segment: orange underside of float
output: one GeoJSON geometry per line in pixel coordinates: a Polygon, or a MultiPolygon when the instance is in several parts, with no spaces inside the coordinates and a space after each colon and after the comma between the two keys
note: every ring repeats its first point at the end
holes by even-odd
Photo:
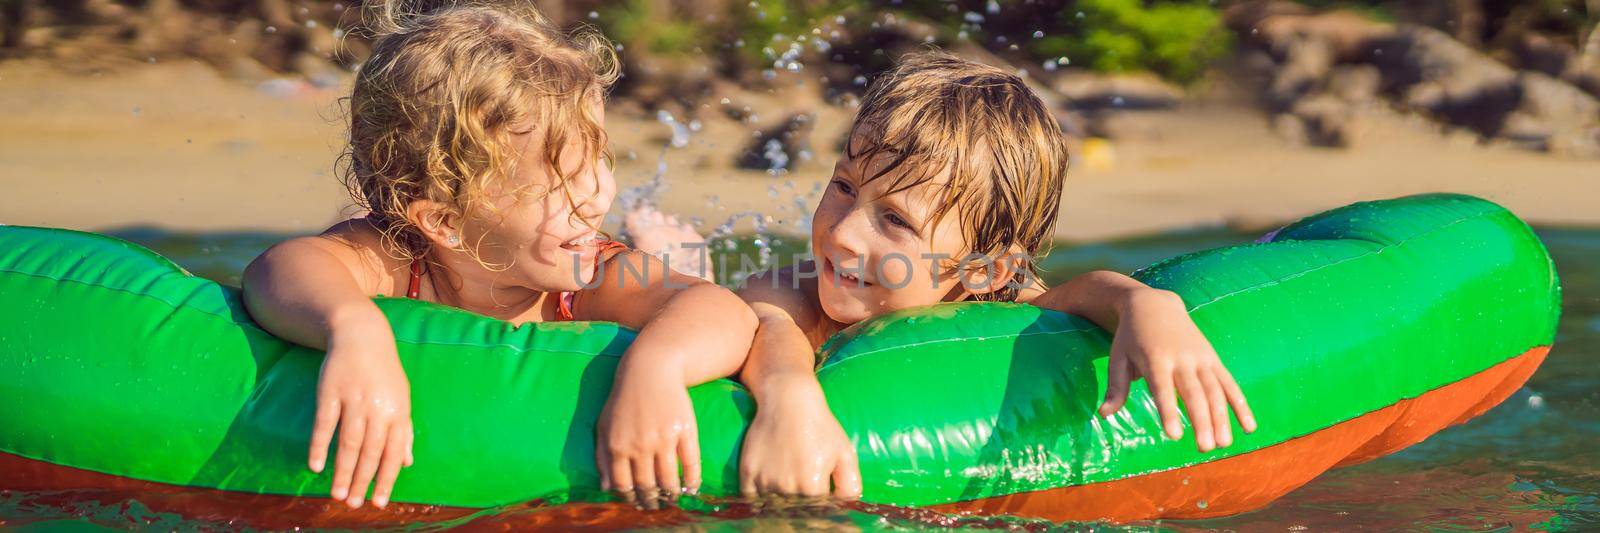
{"type": "Polygon", "coordinates": [[[1331,468],[1362,463],[1408,447],[1445,428],[1476,417],[1505,400],[1528,380],[1549,352],[1549,346],[1539,347],[1457,382],[1314,433],[1240,455],[1183,468],[1114,481],[1003,496],[936,506],[933,510],[959,514],[1002,514],[1060,520],[1121,522],[1158,518],[1185,519],[1227,516],[1257,509],[1306,483],[1331,468]]]}
{"type": "MultiPolygon", "coordinates": [[[[1479,415],[1505,400],[1532,375],[1550,350],[1541,346],[1465,379],[1303,437],[1225,459],[1127,479],[941,505],[931,509],[951,514],[1001,514],[1064,521],[1102,520],[1120,522],[1159,518],[1182,519],[1227,516],[1260,508],[1331,468],[1365,462],[1410,446],[1443,429],[1479,415]]],[[[469,527],[487,529],[607,529],[678,524],[695,521],[682,510],[643,512],[624,505],[576,503],[558,506],[500,509],[489,515],[469,519],[478,509],[399,504],[382,511],[368,507],[354,511],[328,499],[249,494],[139,481],[0,453],[0,490],[65,491],[32,495],[30,503],[63,506],[88,499],[109,503],[134,500],[155,511],[177,513],[185,518],[267,529],[299,527],[350,528],[418,522],[464,521],[469,527]]]]}

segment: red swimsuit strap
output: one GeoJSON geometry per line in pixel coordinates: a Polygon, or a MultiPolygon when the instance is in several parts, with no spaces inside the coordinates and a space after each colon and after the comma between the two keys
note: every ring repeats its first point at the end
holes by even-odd
{"type": "Polygon", "coordinates": [[[422,278],[425,271],[425,262],[418,260],[411,262],[410,269],[410,275],[408,287],[406,293],[406,297],[412,299],[419,299],[422,278]]]}
{"type": "MultiPolygon", "coordinates": [[[[570,321],[574,320],[574,313],[573,302],[576,292],[563,292],[558,294],[557,309],[557,313],[559,318],[564,321],[570,321]]],[[[598,246],[600,247],[599,253],[602,254],[614,249],[626,249],[626,245],[616,241],[606,240],[600,242],[598,246]]],[[[596,269],[599,269],[597,257],[597,264],[596,269]]]]}
{"type": "MultiPolygon", "coordinates": [[[[426,269],[426,263],[420,260],[411,262],[409,282],[405,297],[412,299],[419,299],[422,280],[426,269]]],[[[557,309],[558,316],[561,320],[568,321],[574,320],[573,303],[575,292],[563,292],[558,294],[557,309]]],[[[600,254],[618,248],[625,249],[627,245],[614,241],[606,240],[599,244],[600,254]]]]}

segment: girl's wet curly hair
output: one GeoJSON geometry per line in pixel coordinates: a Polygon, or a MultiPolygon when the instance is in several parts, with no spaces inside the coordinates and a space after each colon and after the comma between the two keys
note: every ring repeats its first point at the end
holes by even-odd
{"type": "Polygon", "coordinates": [[[506,184],[505,179],[515,175],[518,158],[510,139],[521,127],[542,134],[543,160],[560,181],[543,189],[572,197],[565,186],[576,174],[607,155],[605,135],[596,112],[620,71],[613,44],[588,27],[562,33],[527,2],[429,2],[425,5],[390,0],[368,7],[362,16],[373,40],[371,57],[360,66],[349,101],[349,141],[342,158],[341,175],[357,206],[369,211],[368,219],[382,231],[388,252],[414,261],[424,257],[429,243],[406,214],[413,201],[430,200],[450,205],[461,214],[491,212],[494,194],[525,189],[533,184],[506,184]],[[581,162],[563,165],[559,158],[563,147],[576,139],[584,148],[581,162]]]}

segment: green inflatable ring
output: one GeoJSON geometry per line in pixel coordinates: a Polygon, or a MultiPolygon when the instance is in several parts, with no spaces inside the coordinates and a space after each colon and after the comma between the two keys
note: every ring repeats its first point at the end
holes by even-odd
{"type": "MultiPolygon", "coordinates": [[[[1138,279],[1179,293],[1250,399],[1261,428],[1224,449],[1199,454],[1188,431],[1181,441],[1162,439],[1153,402],[1138,381],[1125,411],[1105,420],[1093,415],[1104,388],[1108,334],[1082,319],[1015,304],[950,304],[898,313],[855,326],[827,343],[819,376],[834,412],[857,446],[867,502],[1065,518],[1137,518],[1223,514],[1258,506],[1306,481],[1255,460],[1356,423],[1384,427],[1330,457],[1299,458],[1322,469],[1421,440],[1395,433],[1408,403],[1434,397],[1423,415],[1452,424],[1490,407],[1523,381],[1551,342],[1559,311],[1558,281],[1547,252],[1525,223],[1491,202],[1459,195],[1431,195],[1357,204],[1304,219],[1259,242],[1181,256],[1140,271],[1138,279]],[[1164,492],[1102,509],[1066,509],[1070,502],[1106,500],[1099,488],[1164,492]],[[1177,473],[1188,476],[1178,483],[1137,486],[1137,481],[1177,473]],[[1256,488],[1218,485],[1247,473],[1256,488]],[[1464,384],[1492,381],[1456,399],[1464,384]],[[1227,473],[1206,466],[1235,461],[1227,473]],[[1380,425],[1375,415],[1401,411],[1380,425]]],[[[52,464],[159,483],[251,493],[325,497],[331,480],[304,467],[320,353],[274,338],[250,321],[235,289],[190,275],[153,252],[110,237],[54,229],[0,226],[0,404],[18,407],[0,410],[0,452],[52,464]]],[[[487,507],[595,488],[593,425],[631,332],[609,323],[545,323],[518,327],[451,308],[399,299],[377,300],[392,324],[412,384],[416,464],[402,472],[393,500],[446,506],[487,507]]],[[[756,408],[740,384],[724,379],[693,388],[708,497],[735,495],[740,436],[756,408]]]]}

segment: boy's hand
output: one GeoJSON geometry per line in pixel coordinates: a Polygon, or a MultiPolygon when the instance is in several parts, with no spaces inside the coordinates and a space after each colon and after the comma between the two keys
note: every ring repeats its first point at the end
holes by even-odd
{"type": "Polygon", "coordinates": [[[610,396],[596,424],[596,459],[603,489],[620,493],[625,500],[648,509],[657,509],[663,501],[674,502],[680,494],[697,492],[702,481],[696,422],[692,405],[684,384],[684,371],[669,363],[657,363],[646,360],[630,360],[624,355],[610,396]],[[683,469],[680,483],[680,461],[683,469]]]}
{"type": "Polygon", "coordinates": [[[1132,291],[1124,302],[1117,330],[1111,348],[1106,399],[1099,410],[1100,416],[1107,416],[1121,409],[1127,397],[1130,380],[1143,376],[1155,400],[1167,436],[1173,439],[1182,438],[1178,401],[1180,395],[1195,429],[1197,445],[1202,452],[1231,445],[1232,437],[1228,408],[1232,407],[1246,433],[1254,432],[1256,424],[1245,397],[1209,342],[1189,317],[1180,296],[1169,291],[1154,289],[1132,291]]]}
{"type": "Polygon", "coordinates": [[[849,500],[859,499],[862,490],[855,448],[829,409],[814,375],[787,377],[770,376],[754,420],[746,433],[741,454],[740,487],[746,498],[762,495],[817,497],[828,495],[831,481],[834,497],[849,500]]]}
{"type": "Polygon", "coordinates": [[[332,498],[343,500],[352,508],[359,508],[376,474],[372,501],[378,508],[386,507],[400,468],[413,464],[413,433],[410,415],[409,383],[397,355],[393,334],[385,321],[333,329],[322,368],[317,393],[317,408],[311,438],[308,463],[311,471],[323,472],[330,443],[337,427],[339,436],[331,492],[332,498]]]}

